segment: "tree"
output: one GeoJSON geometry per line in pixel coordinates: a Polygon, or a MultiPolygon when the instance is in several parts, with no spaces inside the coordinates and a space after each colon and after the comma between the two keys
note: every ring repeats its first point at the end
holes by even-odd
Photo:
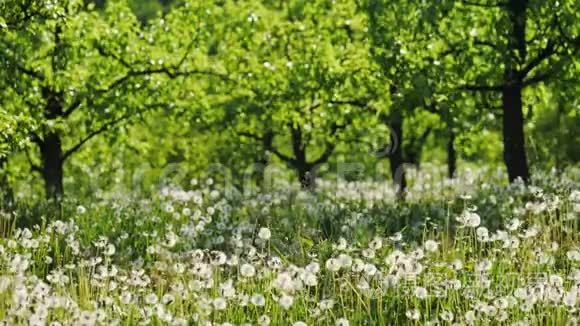
{"type": "Polygon", "coordinates": [[[429,45],[436,17],[431,3],[418,4],[413,2],[401,1],[368,0],[366,9],[369,20],[369,32],[372,43],[371,52],[373,57],[380,66],[382,79],[387,86],[381,91],[390,93],[391,104],[387,113],[382,115],[382,121],[390,126],[393,141],[389,146],[388,157],[390,164],[391,175],[400,199],[404,198],[407,183],[405,173],[406,166],[410,164],[418,165],[422,149],[425,142],[432,130],[432,126],[426,126],[419,132],[405,126],[405,121],[416,113],[416,109],[423,108],[433,111],[432,106],[436,105],[434,98],[437,86],[432,75],[438,76],[429,70],[432,65],[438,66],[438,58],[433,56],[433,51],[429,45]],[[408,128],[410,132],[404,132],[408,128]]]}
{"type": "Polygon", "coordinates": [[[340,138],[345,135],[348,128],[372,128],[374,116],[368,103],[373,99],[369,88],[374,87],[374,79],[368,54],[368,44],[364,30],[364,17],[358,13],[355,5],[351,3],[336,3],[329,1],[315,1],[311,2],[295,1],[273,4],[264,1],[263,5],[248,5],[248,17],[244,19],[238,41],[242,50],[229,64],[230,72],[236,72],[239,87],[244,90],[230,103],[235,107],[236,123],[234,127],[240,135],[254,141],[295,171],[303,189],[313,189],[315,185],[315,176],[319,166],[327,162],[333,153],[340,138]],[[334,19],[321,19],[330,14],[334,19]]]}
{"type": "Polygon", "coordinates": [[[576,23],[580,17],[578,11],[574,9],[574,1],[562,1],[555,4],[551,2],[524,0],[508,0],[504,1],[456,1],[446,18],[440,21],[441,33],[450,50],[455,52],[455,67],[448,68],[457,71],[461,71],[461,83],[458,87],[462,91],[491,92],[498,95],[502,110],[503,153],[510,183],[519,178],[525,181],[529,180],[529,164],[526,155],[524,125],[524,109],[526,101],[526,90],[535,87],[540,83],[547,83],[557,79],[562,72],[567,70],[577,58],[580,47],[580,32],[576,23]]]}
{"type": "Polygon", "coordinates": [[[124,3],[110,3],[103,13],[85,9],[81,0],[57,5],[60,15],[41,21],[30,22],[26,29],[10,31],[1,35],[0,40],[3,49],[0,55],[6,75],[5,83],[8,87],[1,94],[6,109],[12,112],[24,112],[34,123],[30,137],[39,152],[40,164],[33,164],[33,170],[40,172],[44,180],[47,198],[58,199],[64,195],[63,179],[65,162],[92,139],[136,118],[150,110],[171,108],[184,103],[200,88],[191,83],[186,90],[183,83],[190,76],[221,76],[215,71],[198,69],[196,65],[206,55],[197,52],[198,43],[207,32],[200,28],[192,30],[191,25],[201,26],[200,21],[205,14],[196,14],[199,20],[191,19],[200,8],[193,6],[177,11],[158,23],[142,29],[130,9],[124,3]]]}

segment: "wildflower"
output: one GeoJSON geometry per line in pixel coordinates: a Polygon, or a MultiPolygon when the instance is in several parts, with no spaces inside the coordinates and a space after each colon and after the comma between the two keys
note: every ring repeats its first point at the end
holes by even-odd
{"type": "Polygon", "coordinates": [[[338,263],[342,268],[350,268],[352,265],[352,259],[349,255],[345,254],[341,254],[337,257],[338,263]]]}
{"type": "Polygon", "coordinates": [[[115,251],[115,246],[112,244],[108,244],[104,253],[106,256],[110,256],[114,255],[116,250],[115,251]]]}
{"type": "Polygon", "coordinates": [[[367,249],[362,250],[362,253],[363,257],[371,259],[375,257],[375,251],[369,248],[365,248],[367,249]]]}
{"type": "Polygon", "coordinates": [[[167,293],[163,295],[161,302],[165,305],[167,305],[172,303],[176,300],[175,299],[174,295],[170,294],[171,293],[167,293]]]}
{"type": "Polygon", "coordinates": [[[348,244],[346,238],[345,240],[342,236],[338,241],[338,244],[333,244],[333,249],[337,251],[342,251],[346,249],[348,244]]]}
{"type": "Polygon", "coordinates": [[[426,288],[418,286],[414,290],[414,295],[419,299],[423,299],[427,298],[428,293],[426,288]]]}
{"type": "Polygon", "coordinates": [[[562,277],[554,274],[549,276],[549,283],[553,286],[557,287],[561,287],[562,286],[564,281],[562,277]]]}
{"type": "Polygon", "coordinates": [[[531,297],[529,292],[524,288],[516,288],[513,293],[514,297],[519,299],[521,300],[525,300],[531,297]]]}
{"type": "Polygon", "coordinates": [[[479,215],[473,211],[465,210],[458,218],[457,216],[457,221],[463,225],[460,226],[464,227],[475,228],[479,226],[481,222],[481,219],[479,215]]]}
{"type": "Polygon", "coordinates": [[[443,311],[440,315],[441,319],[448,322],[452,322],[454,319],[454,314],[452,312],[448,311],[443,311]]]}
{"type": "Polygon", "coordinates": [[[165,236],[166,241],[165,244],[168,248],[170,248],[174,247],[177,242],[178,238],[178,236],[174,233],[171,231],[169,231],[165,236]]]}
{"type": "Polygon", "coordinates": [[[310,286],[315,286],[319,283],[315,274],[308,272],[306,272],[301,275],[301,279],[302,279],[305,285],[310,286]]]}
{"type": "Polygon", "coordinates": [[[571,307],[575,307],[576,303],[578,300],[578,291],[575,289],[566,293],[563,298],[563,302],[566,306],[571,307]]]}
{"type": "MultiPolygon", "coordinates": [[[[320,265],[316,262],[313,262],[311,263],[304,268],[309,272],[313,274],[317,274],[318,273],[320,269],[320,265]]],[[[340,259],[340,254],[339,257],[340,259]]]]}
{"type": "Polygon", "coordinates": [[[234,296],[236,292],[236,291],[233,285],[233,281],[230,279],[229,279],[224,282],[220,284],[219,288],[220,292],[221,295],[227,298],[230,298],[234,296]]]}
{"type": "Polygon", "coordinates": [[[427,240],[424,244],[425,250],[427,250],[429,252],[434,252],[438,250],[439,243],[435,241],[431,240],[427,240]]]}
{"type": "Polygon", "coordinates": [[[381,281],[381,286],[384,288],[390,288],[395,286],[399,283],[400,279],[400,277],[396,275],[387,275],[383,277],[381,281]]]}
{"type": "Polygon", "coordinates": [[[348,326],[350,325],[348,319],[344,318],[340,318],[335,321],[335,326],[348,326]]]}
{"type": "Polygon", "coordinates": [[[489,236],[489,232],[487,228],[482,226],[481,226],[476,229],[476,235],[478,240],[482,242],[486,242],[489,241],[490,237],[489,236]]]}
{"type": "Polygon", "coordinates": [[[538,235],[540,230],[538,226],[533,226],[526,230],[525,230],[523,235],[521,236],[524,238],[530,238],[534,237],[538,235]]]}
{"type": "Polygon", "coordinates": [[[94,313],[87,311],[82,311],[79,317],[78,323],[82,325],[94,325],[96,322],[96,316],[94,313]]]}
{"type": "Polygon", "coordinates": [[[261,294],[255,294],[251,297],[250,301],[253,305],[258,306],[264,306],[265,304],[265,297],[261,294]]]}
{"type": "Polygon", "coordinates": [[[224,253],[220,251],[211,251],[210,253],[212,266],[213,265],[216,266],[220,266],[225,264],[227,260],[227,255],[224,253]]]}
{"type": "Polygon", "coordinates": [[[569,200],[573,202],[577,202],[580,203],[580,190],[574,190],[570,193],[569,198],[569,200]]]}
{"type": "Polygon", "coordinates": [[[289,291],[293,291],[294,289],[294,282],[292,277],[289,273],[285,272],[281,272],[283,273],[279,273],[273,283],[274,287],[278,289],[279,290],[288,292],[289,291]]]}
{"type": "Polygon", "coordinates": [[[496,320],[500,322],[504,322],[505,321],[509,318],[509,314],[504,310],[500,310],[496,316],[495,317],[496,320]]]}
{"type": "Polygon", "coordinates": [[[389,237],[389,241],[390,240],[394,242],[400,242],[403,238],[403,236],[401,232],[396,232],[394,235],[389,237]]]}
{"type": "Polygon", "coordinates": [[[489,316],[495,316],[497,312],[497,308],[495,306],[491,305],[485,305],[483,309],[482,308],[482,312],[489,316]]]}
{"type": "Polygon", "coordinates": [[[379,237],[375,237],[369,244],[369,248],[376,251],[381,249],[383,245],[382,239],[379,237]]]}
{"type": "Polygon", "coordinates": [[[455,259],[455,260],[451,262],[451,267],[455,270],[461,270],[463,267],[463,262],[459,259],[455,259]]]}
{"type": "Polygon", "coordinates": [[[534,301],[529,300],[522,302],[519,306],[519,307],[521,311],[526,313],[531,311],[533,308],[534,305],[533,302],[534,301]]]}
{"type": "Polygon", "coordinates": [[[566,257],[571,261],[580,261],[580,251],[576,250],[569,250],[568,252],[567,250],[566,257]]]}
{"type": "Polygon", "coordinates": [[[408,255],[415,260],[419,260],[423,259],[425,254],[424,253],[423,249],[419,248],[417,248],[417,249],[413,251],[408,255]]]}
{"type": "Polygon", "coordinates": [[[367,280],[363,278],[361,278],[357,284],[357,288],[360,290],[364,291],[370,289],[370,286],[367,280]]]}
{"type": "Polygon", "coordinates": [[[225,310],[227,306],[227,303],[225,299],[220,297],[216,298],[215,298],[212,303],[215,310],[225,310]]]}
{"type": "Polygon", "coordinates": [[[517,237],[513,236],[511,236],[504,240],[503,248],[512,249],[516,249],[519,247],[520,241],[517,237]]]}
{"type": "Polygon", "coordinates": [[[240,272],[243,277],[251,278],[251,277],[255,276],[256,272],[256,270],[254,266],[246,263],[247,264],[243,264],[240,268],[240,272]]]}
{"type": "Polygon", "coordinates": [[[80,205],[78,207],[77,205],[76,211],[78,215],[82,215],[86,213],[86,208],[84,206],[80,205]]]}
{"type": "Polygon", "coordinates": [[[120,297],[120,302],[123,304],[127,305],[131,303],[132,299],[132,294],[129,292],[126,291],[122,293],[120,297]]]}
{"type": "Polygon", "coordinates": [[[492,265],[492,263],[491,261],[487,259],[483,259],[477,263],[475,267],[475,271],[479,273],[485,272],[491,269],[492,265]]]}
{"type": "Polygon", "coordinates": [[[214,191],[213,189],[210,193],[210,197],[213,199],[217,199],[220,195],[219,191],[214,189],[214,191]]]}
{"type": "Polygon", "coordinates": [[[153,293],[149,293],[145,298],[145,302],[148,304],[153,305],[157,303],[158,301],[158,296],[153,293]]]}
{"type": "Polygon", "coordinates": [[[494,304],[497,308],[502,309],[506,309],[509,307],[509,303],[507,299],[502,297],[503,298],[497,298],[494,302],[494,304]]]}
{"type": "Polygon", "coordinates": [[[467,323],[471,325],[472,324],[477,320],[475,312],[476,311],[470,310],[465,313],[465,319],[467,323]]]}
{"type": "Polygon", "coordinates": [[[368,276],[373,276],[376,274],[377,270],[376,266],[372,264],[368,263],[370,264],[365,264],[364,269],[364,273],[368,276]]]}
{"type": "Polygon", "coordinates": [[[169,203],[167,203],[164,207],[164,211],[167,213],[171,214],[171,213],[175,212],[175,208],[169,203]]]}
{"type": "Polygon", "coordinates": [[[334,258],[330,258],[326,261],[326,265],[325,263],[327,269],[332,272],[337,272],[340,270],[341,266],[341,264],[339,260],[334,258]]]}
{"type": "Polygon", "coordinates": [[[260,227],[258,234],[259,238],[265,241],[269,240],[271,237],[271,233],[270,229],[263,227],[261,229],[260,227]]]}
{"type": "Polygon", "coordinates": [[[279,257],[273,256],[275,257],[270,257],[270,258],[267,263],[270,268],[275,269],[280,269],[282,265],[282,261],[279,257]]]}
{"type": "Polygon", "coordinates": [[[284,296],[280,297],[279,301],[278,301],[281,306],[285,309],[289,309],[292,305],[294,301],[293,297],[288,295],[282,295],[284,296]]]}
{"type": "Polygon", "coordinates": [[[412,310],[408,310],[405,315],[406,315],[407,318],[411,320],[415,320],[415,321],[420,319],[421,315],[419,310],[418,309],[414,309],[412,310]]]}
{"type": "Polygon", "coordinates": [[[258,325],[261,326],[266,326],[270,325],[270,317],[267,316],[267,315],[263,315],[258,318],[258,325]]]}
{"type": "Polygon", "coordinates": [[[518,229],[522,223],[521,222],[518,218],[515,218],[510,221],[509,222],[506,226],[506,228],[510,231],[514,231],[518,229]]]}
{"type": "Polygon", "coordinates": [[[365,264],[361,259],[357,258],[355,258],[353,263],[352,266],[352,271],[356,273],[362,272],[364,270],[365,264]]]}

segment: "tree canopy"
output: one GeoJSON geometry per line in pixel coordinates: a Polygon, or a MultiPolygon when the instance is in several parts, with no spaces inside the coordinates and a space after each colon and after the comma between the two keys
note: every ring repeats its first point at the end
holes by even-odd
{"type": "MultiPolygon", "coordinates": [[[[451,178],[460,164],[488,160],[496,165],[502,151],[509,181],[529,180],[530,168],[564,168],[577,163],[578,105],[580,34],[576,1],[543,2],[526,0],[413,2],[372,0],[360,1],[183,1],[179,2],[131,1],[15,1],[4,1],[0,23],[0,86],[0,157],[4,164],[26,165],[42,177],[48,198],[60,198],[64,193],[65,172],[71,157],[91,144],[101,149],[132,148],[134,155],[154,161],[186,163],[200,153],[227,166],[253,165],[258,178],[264,167],[278,162],[295,172],[303,188],[314,189],[316,175],[320,168],[341,160],[379,164],[386,155],[394,182],[402,193],[406,187],[405,166],[417,166],[430,155],[446,163],[451,178]],[[200,143],[192,140],[190,149],[183,137],[205,139],[200,143]],[[236,147],[241,151],[235,160],[227,152],[236,147]],[[167,147],[154,152],[152,144],[162,144],[167,147]]],[[[202,160],[190,165],[199,168],[202,160]]]]}

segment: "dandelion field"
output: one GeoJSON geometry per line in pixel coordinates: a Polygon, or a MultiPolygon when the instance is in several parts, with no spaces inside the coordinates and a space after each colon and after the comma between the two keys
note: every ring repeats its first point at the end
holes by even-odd
{"type": "Polygon", "coordinates": [[[473,182],[462,187],[460,178],[427,191],[413,188],[414,197],[403,203],[389,199],[390,186],[381,197],[372,195],[371,184],[322,185],[318,194],[305,193],[291,187],[227,199],[221,186],[210,179],[197,181],[187,188],[165,187],[150,199],[109,199],[87,204],[69,202],[63,203],[64,220],[46,217],[42,223],[28,228],[17,227],[18,218],[4,214],[0,247],[0,319],[3,324],[62,325],[410,325],[577,325],[580,299],[580,255],[578,225],[580,194],[576,184],[568,179],[549,176],[532,187],[519,184],[504,186],[473,182]]]}

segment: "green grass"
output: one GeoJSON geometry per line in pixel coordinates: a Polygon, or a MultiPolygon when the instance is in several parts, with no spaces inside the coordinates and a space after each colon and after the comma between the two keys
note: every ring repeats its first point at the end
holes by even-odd
{"type": "Polygon", "coordinates": [[[478,183],[441,185],[426,191],[414,191],[406,202],[394,203],[388,191],[382,196],[369,196],[379,184],[360,184],[357,191],[345,191],[345,185],[323,185],[315,195],[280,190],[248,197],[226,198],[210,191],[221,189],[217,185],[187,193],[178,188],[149,198],[92,202],[78,199],[65,201],[59,213],[42,206],[22,206],[2,217],[0,247],[0,319],[7,324],[114,324],[255,325],[291,325],[301,321],[309,325],[422,325],[426,324],[495,325],[572,325],[578,319],[580,274],[579,220],[580,194],[575,183],[554,177],[535,180],[533,187],[511,186],[478,183]],[[480,222],[470,226],[462,226],[458,218],[468,211],[480,217],[480,222]],[[260,228],[271,230],[271,238],[263,239],[267,232],[259,233],[260,228]]]}

